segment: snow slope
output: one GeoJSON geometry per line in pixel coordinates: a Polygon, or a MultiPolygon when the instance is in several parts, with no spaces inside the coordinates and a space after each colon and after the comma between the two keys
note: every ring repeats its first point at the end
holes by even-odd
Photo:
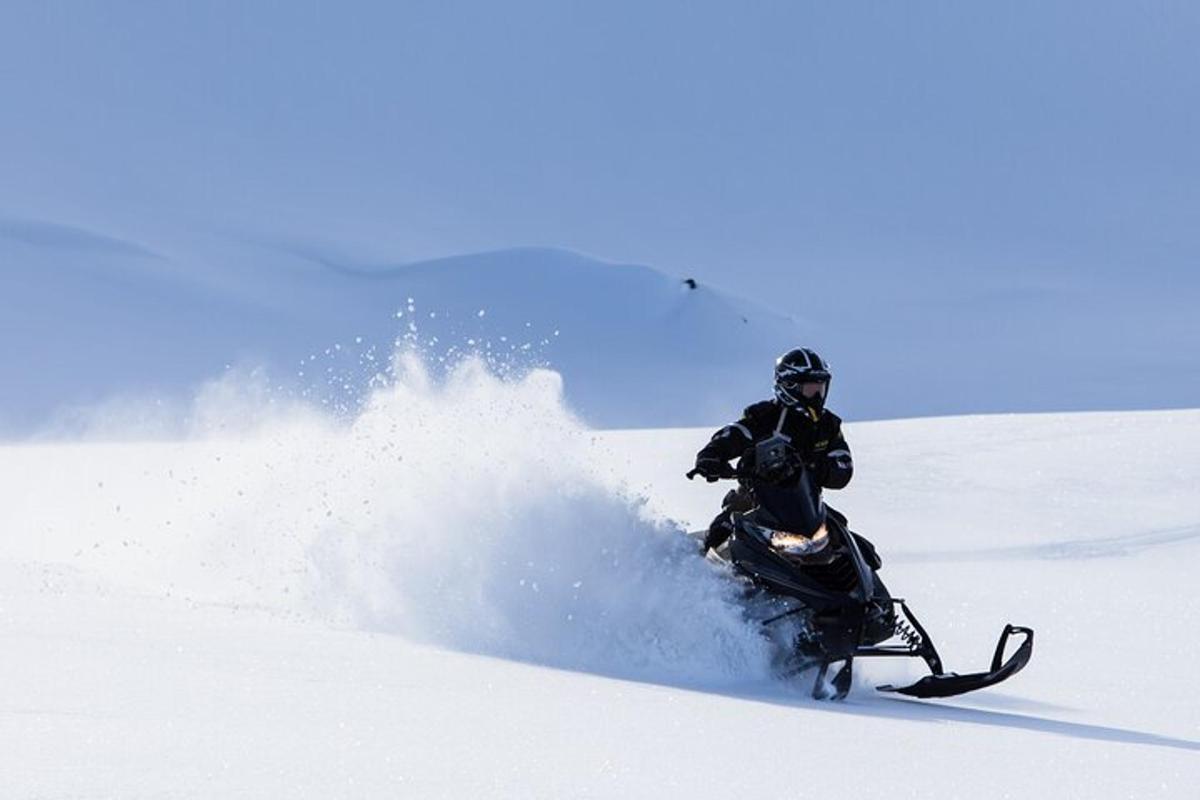
{"type": "Polygon", "coordinates": [[[98,228],[4,215],[0,207],[0,366],[18,379],[0,382],[0,437],[95,431],[94,406],[114,402],[129,417],[135,397],[142,406],[135,420],[143,430],[161,430],[167,418],[156,409],[180,406],[199,384],[224,370],[257,371],[278,402],[310,399],[352,413],[397,340],[420,338],[435,359],[483,353],[497,369],[549,365],[565,377],[567,400],[589,423],[605,427],[654,427],[711,424],[751,398],[768,394],[772,359],[799,343],[815,347],[835,365],[837,406],[849,420],[976,412],[1159,408],[1190,404],[1200,377],[1191,354],[1200,338],[1191,290],[1175,286],[1167,299],[1143,287],[1128,292],[1034,273],[978,274],[952,284],[935,274],[883,271],[857,290],[845,292],[833,267],[805,268],[810,287],[801,292],[777,290],[767,306],[741,297],[764,286],[734,278],[719,286],[635,264],[613,263],[562,249],[524,247],[405,262],[387,241],[264,232],[262,222],[235,233],[182,222],[98,228]]]}
{"type": "Polygon", "coordinates": [[[877,696],[869,685],[894,679],[905,667],[870,664],[845,704],[818,703],[768,677],[763,644],[739,622],[728,582],[692,553],[678,530],[704,523],[723,488],[682,480],[706,429],[594,431],[564,408],[558,375],[542,371],[501,382],[474,361],[452,372],[445,385],[415,360],[401,360],[395,377],[349,422],[294,406],[247,424],[225,395],[210,393],[203,402],[209,432],[175,440],[7,445],[0,450],[0,651],[0,771],[11,796],[232,797],[504,797],[814,796],[894,792],[921,797],[1191,797],[1200,771],[1200,707],[1188,685],[1200,650],[1189,629],[1199,609],[1190,587],[1200,533],[1200,412],[971,417],[849,425],[859,475],[834,501],[883,551],[888,584],[920,613],[952,669],[982,666],[1004,621],[1032,625],[1039,635],[1033,663],[1007,685],[953,701],[917,702],[877,696]]]}
{"type": "Polygon", "coordinates": [[[148,245],[59,224],[0,219],[0,365],[23,380],[0,382],[0,435],[16,435],[49,428],[76,433],[96,427],[87,409],[114,400],[127,412],[138,397],[143,430],[163,427],[155,406],[178,406],[203,382],[231,366],[241,371],[258,370],[277,400],[307,398],[344,411],[356,409],[398,340],[418,337],[433,357],[454,360],[470,353],[482,354],[498,369],[551,363],[565,376],[569,402],[591,422],[606,425],[697,424],[722,416],[735,390],[767,391],[773,357],[813,335],[809,325],[705,285],[693,285],[645,266],[612,264],[563,250],[522,248],[397,265],[333,254],[315,246],[174,233],[148,245]]]}
{"type": "Polygon", "coordinates": [[[1166,300],[999,274],[953,289],[934,276],[881,275],[862,291],[847,295],[834,286],[832,269],[811,269],[812,292],[776,294],[768,307],[737,296],[757,287],[731,280],[732,291],[639,265],[612,263],[565,250],[526,247],[402,263],[385,241],[318,243],[282,234],[211,232],[185,225],[147,225],[140,235],[0,215],[0,366],[16,379],[0,382],[0,437],[96,431],[95,406],[113,404],[144,431],[161,431],[199,384],[224,371],[256,372],[277,402],[310,399],[347,413],[356,410],[397,339],[420,338],[433,357],[453,360],[477,351],[499,369],[549,365],[564,376],[568,403],[591,424],[607,427],[652,427],[712,424],[741,404],[769,392],[770,364],[780,352],[803,343],[815,347],[835,365],[837,407],[851,420],[968,412],[1187,406],[1200,377],[1191,355],[1200,339],[1190,294],[1183,288],[1166,300]],[[1103,335],[1086,333],[1101,320],[1103,335]]]}

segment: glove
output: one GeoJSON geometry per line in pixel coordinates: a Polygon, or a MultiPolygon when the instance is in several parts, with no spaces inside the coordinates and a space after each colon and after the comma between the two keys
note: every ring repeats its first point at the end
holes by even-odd
{"type": "Polygon", "coordinates": [[[828,480],[830,469],[827,458],[822,458],[817,461],[806,465],[807,471],[815,487],[823,487],[828,480]]]}
{"type": "Polygon", "coordinates": [[[709,456],[710,457],[698,457],[693,472],[703,477],[709,482],[715,482],[726,474],[728,470],[728,463],[718,458],[709,456]]]}
{"type": "Polygon", "coordinates": [[[707,532],[702,548],[702,554],[706,553],[711,549],[719,548],[733,534],[733,525],[728,512],[723,512],[713,522],[707,532]]]}

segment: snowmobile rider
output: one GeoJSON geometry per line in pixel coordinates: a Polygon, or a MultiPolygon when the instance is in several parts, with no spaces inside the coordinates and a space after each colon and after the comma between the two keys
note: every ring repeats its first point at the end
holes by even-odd
{"type": "MultiPolygon", "coordinates": [[[[739,420],[718,430],[696,457],[695,472],[711,482],[728,474],[730,460],[741,457],[756,444],[778,434],[787,437],[796,449],[817,486],[832,489],[842,489],[850,481],[853,470],[851,454],[841,431],[841,419],[825,408],[831,377],[828,363],[810,348],[798,348],[786,352],[775,361],[774,400],[767,400],[748,406],[739,420]]],[[[704,544],[704,551],[722,545],[733,532],[732,513],[749,511],[755,505],[749,487],[742,482],[723,499],[722,510],[711,523],[704,544]]]]}

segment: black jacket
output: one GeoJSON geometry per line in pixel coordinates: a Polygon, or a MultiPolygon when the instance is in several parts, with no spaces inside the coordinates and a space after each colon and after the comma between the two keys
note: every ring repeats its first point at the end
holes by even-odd
{"type": "Polygon", "coordinates": [[[739,420],[718,430],[707,445],[698,453],[697,458],[715,458],[725,461],[741,457],[752,446],[771,437],[778,432],[789,438],[820,486],[831,489],[841,489],[847,485],[853,473],[853,465],[850,451],[841,431],[841,419],[826,409],[815,418],[805,409],[786,407],[774,400],[768,400],[748,406],[739,420]]]}

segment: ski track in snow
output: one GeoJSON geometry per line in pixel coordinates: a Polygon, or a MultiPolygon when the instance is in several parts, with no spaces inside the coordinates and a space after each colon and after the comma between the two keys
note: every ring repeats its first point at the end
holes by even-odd
{"type": "Polygon", "coordinates": [[[1134,555],[1154,548],[1188,543],[1200,537],[1200,524],[1118,536],[1090,539],[1076,539],[1025,546],[983,548],[970,550],[895,551],[889,554],[889,560],[896,563],[922,563],[988,561],[1088,559],[1123,557],[1134,555]]]}

